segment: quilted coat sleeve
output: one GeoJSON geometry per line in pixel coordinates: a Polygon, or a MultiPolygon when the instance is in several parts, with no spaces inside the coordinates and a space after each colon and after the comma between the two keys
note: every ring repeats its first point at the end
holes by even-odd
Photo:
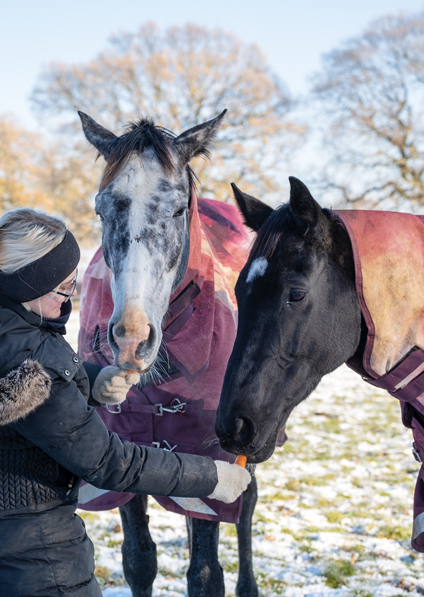
{"type": "Polygon", "coordinates": [[[39,447],[70,472],[99,488],[117,491],[164,496],[169,495],[185,497],[204,497],[212,493],[217,483],[216,466],[211,458],[163,451],[159,449],[139,446],[130,442],[120,440],[116,434],[108,431],[95,410],[89,406],[74,381],[68,382],[57,378],[53,380],[50,396],[44,403],[26,417],[13,423],[13,427],[22,435],[39,447]]]}

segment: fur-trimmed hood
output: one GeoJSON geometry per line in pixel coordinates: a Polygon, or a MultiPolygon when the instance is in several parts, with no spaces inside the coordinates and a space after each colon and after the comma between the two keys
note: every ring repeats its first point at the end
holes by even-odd
{"type": "Polygon", "coordinates": [[[30,359],[26,359],[18,368],[9,372],[6,377],[0,379],[0,425],[7,425],[20,419],[26,416],[45,401],[49,397],[51,386],[51,381],[50,377],[39,363],[30,359]]]}

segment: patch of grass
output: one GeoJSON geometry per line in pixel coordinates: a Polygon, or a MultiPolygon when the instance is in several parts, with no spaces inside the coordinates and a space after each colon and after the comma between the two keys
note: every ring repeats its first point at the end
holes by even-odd
{"type": "Polygon", "coordinates": [[[268,594],[271,588],[272,592],[278,595],[282,595],[287,585],[282,581],[262,574],[258,574],[257,577],[258,587],[261,589],[267,589],[268,591],[263,594],[268,594]]]}
{"type": "Polygon", "coordinates": [[[285,502],[290,501],[294,499],[292,495],[291,494],[283,493],[282,491],[278,491],[272,494],[269,494],[269,499],[273,501],[280,501],[285,502]]]}
{"type": "Polygon", "coordinates": [[[123,542],[123,540],[114,540],[110,538],[109,538],[107,542],[106,541],[106,546],[110,548],[115,548],[119,547],[120,548],[123,542]]]}
{"type": "Polygon", "coordinates": [[[316,550],[312,547],[310,543],[303,543],[303,544],[299,546],[299,551],[302,553],[306,553],[310,554],[314,552],[316,553],[316,550]]]}
{"type": "Polygon", "coordinates": [[[97,513],[86,511],[78,511],[78,515],[85,521],[83,522],[89,522],[93,523],[97,521],[98,517],[97,513]]]}
{"type": "Polygon", "coordinates": [[[410,539],[411,531],[410,529],[390,524],[386,524],[381,526],[380,526],[377,532],[376,536],[389,539],[402,540],[406,540],[410,539]]]}
{"type": "Polygon", "coordinates": [[[254,515],[254,521],[255,523],[260,522],[268,524],[274,522],[273,519],[269,518],[265,516],[259,512],[255,512],[254,515]]]}
{"type": "Polygon", "coordinates": [[[321,508],[325,508],[329,507],[334,506],[334,500],[330,500],[324,497],[320,497],[318,500],[317,505],[321,508]]]}
{"type": "Polygon", "coordinates": [[[183,577],[183,574],[176,574],[175,572],[168,569],[164,567],[158,567],[158,574],[162,575],[163,577],[171,579],[183,577]]]}
{"type": "Polygon", "coordinates": [[[234,562],[225,563],[227,564],[221,562],[221,564],[225,572],[226,571],[228,573],[237,573],[238,571],[238,562],[236,561],[232,561],[234,562]]]}
{"type": "Polygon", "coordinates": [[[363,588],[356,588],[351,591],[351,597],[374,597],[372,593],[370,593],[367,589],[363,588]]]}
{"type": "Polygon", "coordinates": [[[316,451],[318,452],[314,452],[314,460],[319,461],[330,460],[332,457],[330,451],[316,451]]]}
{"type": "Polygon", "coordinates": [[[304,532],[308,534],[314,534],[314,535],[320,532],[322,529],[316,526],[308,526],[304,528],[304,532]]]}
{"type": "Polygon", "coordinates": [[[324,513],[324,514],[327,519],[329,523],[337,523],[346,518],[346,514],[336,511],[330,511],[332,512],[324,513]]]}
{"type": "Polygon", "coordinates": [[[101,588],[104,588],[106,584],[112,584],[111,582],[112,572],[108,568],[104,566],[96,565],[94,571],[95,577],[101,588]]]}
{"type": "Polygon", "coordinates": [[[338,418],[330,418],[332,419],[327,419],[322,423],[321,428],[327,433],[339,433],[340,431],[340,422],[338,418]]]}
{"type": "Polygon", "coordinates": [[[346,579],[351,576],[355,575],[355,569],[351,562],[346,560],[335,560],[328,565],[324,571],[324,575],[326,579],[325,584],[330,587],[335,589],[346,584],[346,579]]]}
{"type": "Polygon", "coordinates": [[[220,528],[221,526],[221,531],[223,535],[234,537],[237,537],[237,529],[235,524],[225,523],[221,523],[220,528]]]}
{"type": "Polygon", "coordinates": [[[320,476],[313,476],[302,479],[302,482],[309,486],[325,486],[327,485],[336,479],[336,475],[335,475],[331,473],[327,473],[327,474],[320,476]]]}
{"type": "Polygon", "coordinates": [[[300,481],[296,479],[289,479],[285,484],[285,489],[289,491],[298,491],[300,487],[300,481]]]}
{"type": "Polygon", "coordinates": [[[293,536],[293,531],[285,527],[279,527],[279,531],[280,533],[289,535],[293,536]]]}
{"type": "Polygon", "coordinates": [[[358,545],[353,546],[348,549],[348,551],[353,551],[353,552],[358,554],[358,556],[361,556],[367,553],[367,549],[364,545],[360,544],[356,544],[358,545]]]}

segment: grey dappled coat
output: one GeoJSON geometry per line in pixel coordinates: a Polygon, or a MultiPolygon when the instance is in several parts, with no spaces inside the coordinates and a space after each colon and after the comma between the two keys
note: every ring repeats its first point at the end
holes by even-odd
{"type": "MultiPolygon", "coordinates": [[[[81,478],[100,488],[139,493],[203,497],[212,493],[217,482],[216,467],[210,458],[176,454],[121,441],[116,434],[108,432],[95,410],[88,405],[90,381],[80,359],[65,340],[60,332],[41,322],[40,317],[0,294],[0,595],[43,597],[64,595],[86,597],[101,594],[93,575],[94,565],[92,545],[85,532],[83,521],[75,514],[79,482],[81,478]]],[[[94,378],[99,369],[91,368],[90,377],[94,378]]]]}

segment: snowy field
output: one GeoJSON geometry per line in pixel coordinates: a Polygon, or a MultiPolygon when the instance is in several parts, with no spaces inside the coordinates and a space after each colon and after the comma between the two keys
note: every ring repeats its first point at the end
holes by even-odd
{"type": "MultiPolygon", "coordinates": [[[[254,570],[261,596],[312,597],[369,597],[416,596],[424,594],[424,556],[413,551],[410,545],[413,491],[419,466],[411,454],[411,432],[401,426],[399,403],[386,393],[367,385],[345,366],[324,379],[312,396],[295,411],[288,425],[289,442],[267,462],[257,467],[259,499],[254,516],[253,529],[254,570]]],[[[185,576],[188,565],[188,551],[184,518],[164,510],[151,498],[149,505],[152,536],[158,547],[159,571],[154,588],[153,596],[177,597],[187,595],[185,576]]],[[[118,510],[102,513],[81,513],[95,547],[97,576],[105,597],[132,597],[123,576],[120,548],[123,538],[118,510]]],[[[235,596],[238,561],[235,525],[222,524],[219,555],[225,574],[226,596],[235,596]]],[[[75,348],[78,328],[78,314],[74,313],[68,327],[68,339],[75,348]]]]}

